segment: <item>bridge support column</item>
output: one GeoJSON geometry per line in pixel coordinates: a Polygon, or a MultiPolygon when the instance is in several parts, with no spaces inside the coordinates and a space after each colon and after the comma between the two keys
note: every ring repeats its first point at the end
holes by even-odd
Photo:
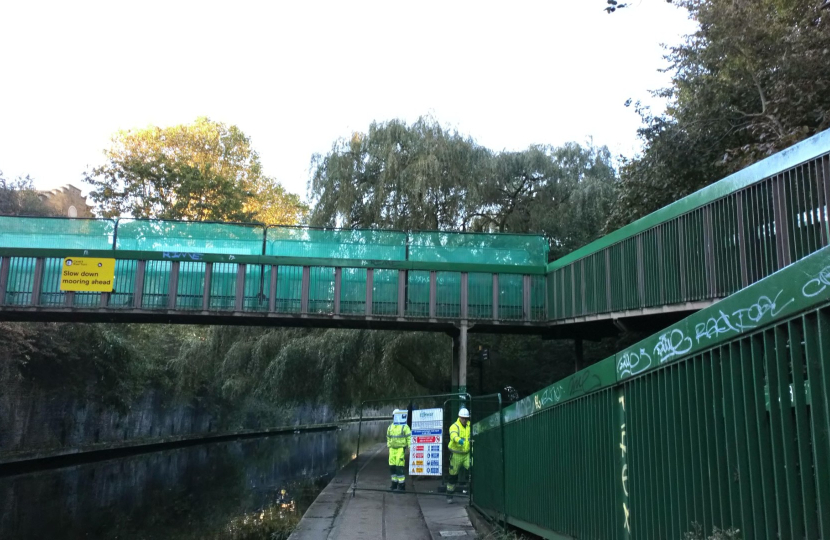
{"type": "Polygon", "coordinates": [[[453,361],[451,377],[452,383],[452,393],[467,393],[467,344],[468,326],[466,321],[461,323],[458,335],[453,336],[453,361]]]}

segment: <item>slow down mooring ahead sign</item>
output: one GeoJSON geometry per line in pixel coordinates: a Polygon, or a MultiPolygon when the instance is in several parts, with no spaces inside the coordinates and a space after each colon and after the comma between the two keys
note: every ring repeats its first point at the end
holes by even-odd
{"type": "Polygon", "coordinates": [[[85,258],[67,258],[63,261],[60,286],[60,291],[93,292],[111,292],[113,288],[115,265],[115,259],[93,258],[83,257],[85,258]]]}

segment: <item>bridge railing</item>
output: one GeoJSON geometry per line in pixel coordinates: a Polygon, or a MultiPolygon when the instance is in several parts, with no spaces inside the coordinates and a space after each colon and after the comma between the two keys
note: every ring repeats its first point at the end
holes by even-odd
{"type": "Polygon", "coordinates": [[[826,131],[755,164],[610,234],[548,265],[548,294],[551,320],[564,320],[630,310],[639,310],[723,298],[763,278],[830,243],[827,206],[830,199],[830,131],[826,131]]]}
{"type": "MultiPolygon", "coordinates": [[[[681,538],[698,524],[710,535],[714,527],[740,529],[742,539],[827,538],[830,534],[830,248],[825,248],[615,355],[503,409],[506,498],[487,485],[486,471],[475,471],[473,500],[496,518],[505,507],[508,522],[547,538],[681,538]]],[[[500,455],[499,417],[494,415],[473,426],[476,461],[500,455]]]]}
{"type": "Polygon", "coordinates": [[[33,308],[72,308],[142,310],[170,310],[182,312],[231,312],[294,315],[319,315],[485,321],[500,323],[544,322],[546,318],[544,266],[509,266],[436,262],[340,260],[182,252],[157,252],[0,248],[0,307],[33,308]],[[116,258],[113,293],[64,292],[59,289],[63,258],[82,256],[116,258]]]}

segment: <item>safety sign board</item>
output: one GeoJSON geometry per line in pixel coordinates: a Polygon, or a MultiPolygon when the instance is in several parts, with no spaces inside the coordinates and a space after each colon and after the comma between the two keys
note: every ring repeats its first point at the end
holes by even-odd
{"type": "Polygon", "coordinates": [[[416,410],[412,411],[412,430],[409,475],[442,475],[442,445],[443,423],[443,408],[434,409],[416,410]]]}
{"type": "Polygon", "coordinates": [[[113,291],[115,267],[115,259],[80,257],[76,258],[67,258],[63,260],[60,285],[60,291],[103,292],[109,292],[113,291]]]}

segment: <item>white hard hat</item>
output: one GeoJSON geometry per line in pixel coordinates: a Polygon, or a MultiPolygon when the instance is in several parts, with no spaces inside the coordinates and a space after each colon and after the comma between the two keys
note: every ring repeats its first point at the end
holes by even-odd
{"type": "Polygon", "coordinates": [[[458,414],[459,418],[470,418],[470,414],[467,408],[461,408],[458,414]]]}

